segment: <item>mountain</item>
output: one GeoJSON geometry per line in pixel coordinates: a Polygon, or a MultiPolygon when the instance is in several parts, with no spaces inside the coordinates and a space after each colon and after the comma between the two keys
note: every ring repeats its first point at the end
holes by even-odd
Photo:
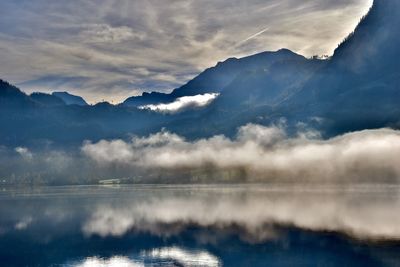
{"type": "Polygon", "coordinates": [[[128,138],[131,133],[142,134],[146,134],[153,129],[154,125],[159,125],[170,120],[161,115],[131,108],[103,103],[91,106],[67,105],[60,99],[55,96],[41,93],[26,94],[16,87],[0,79],[0,123],[1,127],[0,136],[0,146],[7,146],[11,147],[22,146],[27,146],[40,149],[45,149],[48,145],[57,146],[61,146],[64,148],[73,148],[81,145],[84,140],[99,140],[105,138],[128,138]]]}
{"type": "Polygon", "coordinates": [[[134,99],[138,102],[132,106],[142,105],[151,103],[170,102],[180,96],[201,94],[211,92],[219,92],[220,96],[201,116],[195,115],[197,120],[203,121],[203,124],[191,125],[192,117],[174,122],[168,127],[182,134],[190,136],[201,136],[205,134],[232,131],[241,124],[249,121],[267,124],[285,117],[295,124],[300,121],[307,122],[318,116],[325,119],[321,129],[329,136],[353,130],[397,125],[399,95],[398,85],[399,77],[398,53],[399,39],[395,33],[399,23],[398,13],[399,3],[392,0],[387,1],[376,1],[367,16],[361,20],[360,24],[336,50],[333,56],[328,60],[307,59],[288,50],[284,49],[274,52],[266,52],[240,59],[231,58],[207,70],[170,94],[153,93],[145,94],[141,97],[128,99],[125,104],[134,99]],[[200,129],[206,129],[203,133],[200,129]]]}
{"type": "Polygon", "coordinates": [[[123,105],[133,107],[138,107],[151,104],[166,103],[171,102],[175,99],[174,98],[171,94],[167,94],[158,92],[153,92],[147,93],[149,92],[145,92],[140,96],[135,96],[127,98],[123,103],[123,105]]]}
{"type": "Polygon", "coordinates": [[[397,32],[400,26],[400,2],[395,0],[375,1],[369,12],[360,22],[356,29],[340,44],[331,58],[320,62],[312,59],[282,61],[275,64],[264,72],[262,66],[253,72],[242,72],[228,85],[222,90],[219,98],[208,107],[206,112],[196,118],[196,125],[193,126],[191,118],[166,126],[174,131],[186,136],[193,136],[197,137],[223,133],[230,135],[241,125],[250,122],[264,124],[277,124],[284,118],[289,132],[296,133],[299,123],[318,129],[325,138],[351,131],[385,127],[400,128],[400,64],[399,57],[400,37],[397,32]]]}
{"type": "Polygon", "coordinates": [[[61,106],[66,104],[64,101],[56,96],[48,94],[36,92],[30,95],[30,98],[38,103],[42,105],[49,106],[61,106]]]}
{"type": "Polygon", "coordinates": [[[355,30],[343,43],[339,45],[329,63],[314,74],[312,78],[304,85],[302,89],[283,103],[281,109],[289,109],[303,116],[317,116],[327,119],[326,130],[333,135],[344,132],[367,128],[390,127],[397,127],[400,116],[400,63],[399,59],[400,37],[398,33],[400,26],[400,2],[395,0],[376,0],[373,5],[368,15],[363,18],[355,30]]]}
{"type": "MultiPolygon", "coordinates": [[[[225,90],[227,86],[232,85],[239,75],[244,75],[252,73],[261,72],[265,73],[276,66],[283,71],[284,65],[296,64],[299,70],[301,64],[309,61],[307,59],[286,49],[282,49],[275,52],[265,52],[238,59],[236,58],[230,58],[223,62],[220,62],[215,66],[204,71],[184,85],[174,90],[169,94],[156,92],[144,93],[140,96],[131,97],[125,100],[123,104],[129,106],[138,106],[151,104],[166,103],[174,101],[177,97],[200,95],[198,94],[215,93],[220,93],[225,90]]],[[[296,79],[294,76],[291,80],[296,79]]],[[[311,65],[307,63],[306,65],[311,65]]]]}
{"type": "Polygon", "coordinates": [[[0,80],[0,123],[2,127],[0,134],[0,145],[43,144],[51,143],[62,146],[73,145],[81,145],[84,140],[96,141],[102,139],[129,138],[132,134],[143,135],[159,131],[164,128],[184,136],[189,139],[211,136],[217,134],[233,135],[239,126],[249,123],[255,123],[267,125],[280,123],[284,120],[290,133],[295,133],[300,125],[317,129],[326,137],[333,136],[355,130],[386,127],[400,128],[400,65],[399,56],[400,38],[397,32],[400,26],[400,2],[396,0],[375,1],[370,11],[361,21],[353,33],[340,44],[331,58],[327,60],[309,59],[285,49],[272,52],[266,52],[239,59],[231,58],[208,69],[181,87],[174,90],[170,94],[156,93],[145,93],[141,96],[129,98],[121,105],[114,105],[103,103],[91,106],[79,101],[72,104],[55,92],[53,96],[63,99],[67,105],[53,105],[58,101],[46,95],[26,95],[17,88],[0,80]],[[211,92],[220,93],[219,97],[207,107],[174,114],[164,114],[135,108],[141,105],[175,101],[178,97],[202,94],[211,92]]]}
{"type": "Polygon", "coordinates": [[[315,59],[308,59],[289,50],[282,49],[276,52],[269,52],[260,54],[239,60],[239,61],[254,60],[258,60],[249,66],[251,68],[243,68],[230,83],[225,86],[221,91],[221,95],[214,104],[220,108],[232,109],[232,104],[241,110],[260,106],[275,106],[299,90],[310,77],[319,69],[325,65],[326,61],[315,59]]]}
{"type": "MultiPolygon", "coordinates": [[[[184,85],[174,90],[169,94],[155,92],[149,93],[143,93],[142,96],[135,97],[131,97],[125,100],[123,104],[129,106],[137,106],[151,104],[166,103],[174,101],[176,98],[184,96],[191,96],[208,93],[215,93],[219,92],[236,77],[237,74],[243,69],[248,67],[248,61],[246,64],[242,61],[235,58],[230,58],[223,62],[219,62],[215,67],[209,68],[204,71],[184,85]]],[[[252,56],[253,60],[258,56],[252,56]]]]}
{"type": "Polygon", "coordinates": [[[4,81],[0,79],[0,108],[23,108],[28,107],[34,105],[34,102],[24,93],[21,90],[5,81],[4,81]]]}
{"type": "Polygon", "coordinates": [[[68,105],[75,105],[84,106],[88,105],[86,101],[81,97],[79,96],[73,95],[67,92],[53,92],[52,95],[61,99],[68,105]]]}
{"type": "Polygon", "coordinates": [[[252,118],[237,120],[238,114],[246,112],[260,106],[271,108],[277,105],[285,99],[299,90],[302,86],[315,72],[326,64],[325,60],[308,59],[287,49],[281,49],[273,52],[264,52],[239,59],[231,58],[219,63],[214,67],[207,69],[192,80],[168,94],[156,93],[145,93],[141,96],[129,98],[124,102],[122,106],[137,107],[142,105],[173,102],[178,97],[211,93],[220,93],[220,96],[207,108],[187,111],[182,114],[178,114],[169,122],[165,122],[164,126],[168,129],[183,135],[190,139],[223,133],[229,135],[235,132],[240,123],[245,124],[255,118],[260,114],[251,114],[252,118]],[[193,121],[199,122],[193,125],[193,121]]]}

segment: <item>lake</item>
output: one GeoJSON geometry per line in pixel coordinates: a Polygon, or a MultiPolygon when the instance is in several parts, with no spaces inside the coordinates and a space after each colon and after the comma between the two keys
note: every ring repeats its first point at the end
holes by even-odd
{"type": "Polygon", "coordinates": [[[400,266],[400,187],[396,185],[327,185],[287,184],[257,185],[136,185],[53,187],[25,188],[0,188],[0,266],[61,266],[70,267],[119,266],[125,267],[148,266],[400,266]]]}

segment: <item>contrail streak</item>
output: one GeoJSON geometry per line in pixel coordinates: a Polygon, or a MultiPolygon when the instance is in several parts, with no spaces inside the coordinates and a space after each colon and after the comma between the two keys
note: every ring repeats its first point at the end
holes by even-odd
{"type": "Polygon", "coordinates": [[[262,30],[256,33],[241,41],[236,44],[235,46],[238,46],[258,36],[262,34],[268,30],[269,30],[269,27],[268,27],[266,28],[265,28],[262,30]]]}

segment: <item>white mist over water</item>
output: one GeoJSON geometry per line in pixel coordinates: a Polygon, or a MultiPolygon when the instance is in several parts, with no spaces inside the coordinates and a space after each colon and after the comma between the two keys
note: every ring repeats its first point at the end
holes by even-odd
{"type": "Polygon", "coordinates": [[[135,137],[129,142],[121,140],[102,141],[95,143],[86,142],[82,147],[83,154],[105,168],[113,166],[122,166],[126,168],[163,169],[171,171],[182,169],[190,169],[207,168],[217,170],[231,170],[240,169],[245,171],[249,177],[259,177],[261,181],[291,181],[300,183],[305,181],[324,182],[374,182],[378,183],[390,181],[397,184],[400,177],[400,131],[388,129],[368,130],[350,133],[327,140],[318,139],[318,133],[311,131],[300,132],[294,137],[288,137],[283,127],[273,126],[269,127],[253,124],[249,124],[239,128],[237,135],[233,139],[218,135],[205,139],[189,141],[182,137],[168,131],[164,131],[145,137],[135,137]]]}
{"type": "Polygon", "coordinates": [[[58,184],[70,184],[71,182],[81,184],[96,183],[101,179],[126,178],[128,182],[138,182],[137,177],[140,183],[173,183],[200,182],[204,183],[225,182],[258,182],[262,183],[279,182],[303,183],[307,182],[329,184],[391,183],[398,186],[400,179],[400,131],[389,129],[367,130],[349,133],[330,139],[321,139],[318,132],[304,128],[293,136],[288,136],[284,126],[265,126],[253,124],[248,124],[239,128],[236,135],[230,138],[223,135],[219,135],[195,140],[188,140],[181,136],[165,130],[143,137],[134,137],[129,140],[101,140],[95,143],[86,140],[76,151],[50,150],[37,151],[24,147],[20,147],[8,153],[0,149],[0,176],[7,178],[15,174],[14,182],[27,182],[26,177],[35,176],[42,182],[50,182],[58,184]]]}

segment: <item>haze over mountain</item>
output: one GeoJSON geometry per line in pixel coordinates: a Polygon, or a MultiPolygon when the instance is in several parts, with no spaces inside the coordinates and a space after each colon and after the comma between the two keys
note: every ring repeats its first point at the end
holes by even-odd
{"type": "Polygon", "coordinates": [[[70,94],[67,92],[53,92],[52,95],[57,97],[61,99],[68,105],[75,105],[84,106],[88,105],[87,103],[82,97],[70,94]]]}

